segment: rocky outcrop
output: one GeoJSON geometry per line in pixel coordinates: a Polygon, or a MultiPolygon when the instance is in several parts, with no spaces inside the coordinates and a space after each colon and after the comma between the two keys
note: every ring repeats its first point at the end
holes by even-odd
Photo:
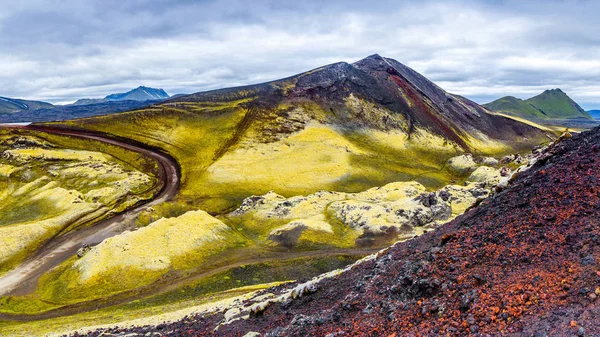
{"type": "Polygon", "coordinates": [[[455,157],[448,160],[447,165],[448,169],[452,172],[458,175],[464,175],[474,170],[477,166],[471,154],[466,154],[455,157]]]}
{"type": "Polygon", "coordinates": [[[328,192],[324,191],[309,195],[286,198],[273,192],[260,196],[253,196],[244,200],[241,206],[226,217],[242,228],[247,226],[248,221],[265,224],[277,222],[281,224],[272,229],[268,235],[268,241],[287,247],[297,246],[310,232],[313,242],[318,242],[320,237],[324,243],[331,238],[323,234],[336,234],[335,227],[338,223],[356,234],[356,243],[360,245],[370,245],[386,237],[388,241],[405,240],[433,229],[460,214],[469,207],[487,197],[497,182],[500,175],[497,169],[486,168],[482,171],[480,167],[472,175],[473,181],[463,185],[449,185],[435,192],[428,192],[424,186],[416,182],[398,182],[356,193],[328,192]]]}

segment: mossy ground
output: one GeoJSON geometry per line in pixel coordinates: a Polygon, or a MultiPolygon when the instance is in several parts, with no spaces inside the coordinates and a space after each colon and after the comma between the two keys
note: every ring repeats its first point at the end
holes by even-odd
{"type": "MultiPolygon", "coordinates": [[[[354,192],[395,181],[416,180],[431,188],[443,186],[456,178],[443,170],[446,160],[462,151],[453,144],[423,129],[412,134],[410,138],[403,132],[377,132],[370,128],[341,129],[327,123],[332,113],[313,103],[307,102],[281,105],[267,113],[248,107],[249,98],[234,101],[171,103],[149,109],[107,116],[64,122],[70,126],[93,129],[132,139],[164,149],[176,158],[182,169],[181,190],[176,201],[177,207],[163,206],[153,217],[172,216],[174,207],[185,210],[202,209],[212,214],[219,214],[236,207],[246,196],[263,194],[271,190],[285,196],[314,193],[319,190],[329,190],[354,192]],[[301,120],[307,114],[312,122],[284,124],[286,120],[301,120]]],[[[149,220],[141,220],[140,224],[147,224],[149,220]]]]}
{"type": "MultiPolygon", "coordinates": [[[[187,307],[192,307],[213,302],[247,293],[292,280],[303,280],[319,274],[343,267],[357,260],[361,256],[347,256],[342,255],[320,258],[304,258],[245,265],[201,279],[190,281],[170,291],[144,299],[133,301],[129,303],[62,318],[36,321],[24,323],[20,322],[0,322],[0,335],[40,335],[52,332],[72,330],[87,326],[91,326],[129,320],[177,311],[187,307]]],[[[4,298],[0,299],[3,308],[12,308],[4,312],[32,313],[41,312],[57,306],[46,300],[42,301],[34,296],[28,298],[4,298]]]]}
{"type": "MultiPolygon", "coordinates": [[[[37,312],[116,294],[135,287],[135,283],[152,287],[200,273],[204,270],[267,254],[275,254],[286,249],[275,245],[267,238],[273,229],[286,225],[289,220],[243,217],[233,218],[226,215],[250,195],[262,195],[272,190],[285,197],[310,194],[322,190],[355,192],[397,181],[418,181],[431,190],[453,183],[463,183],[467,177],[450,171],[446,166],[448,159],[466,150],[426,129],[417,127],[407,133],[407,123],[401,115],[359,100],[349,101],[347,105],[349,119],[357,121],[352,127],[341,126],[333,108],[302,100],[284,102],[268,107],[254,104],[251,92],[237,94],[219,101],[185,102],[168,103],[137,111],[59,123],[73,127],[95,130],[130,139],[162,149],[174,157],[181,167],[181,189],[175,200],[156,206],[140,215],[136,224],[144,228],[161,219],[180,216],[194,210],[205,210],[221,220],[242,238],[231,250],[210,254],[210,263],[192,256],[189,263],[174,267],[172,271],[114,267],[83,287],[73,258],[43,277],[36,292],[25,298],[3,298],[6,312],[37,312]],[[389,118],[399,127],[393,130],[385,129],[389,118]]],[[[359,234],[324,214],[324,221],[331,226],[328,230],[319,230],[317,226],[303,232],[292,252],[315,250],[334,251],[355,246],[359,234]]],[[[219,280],[214,274],[200,288],[214,292],[249,284],[274,281],[267,274],[274,269],[266,265],[258,265],[237,276],[223,275],[219,280]]],[[[505,144],[489,141],[479,135],[465,136],[464,140],[477,154],[499,156],[515,150],[505,144]]],[[[163,303],[206,294],[196,286],[155,299],[137,301],[138,309],[156,301],[163,303]]],[[[108,146],[54,138],[48,135],[49,140],[66,147],[84,146],[90,148],[108,146]]],[[[152,171],[152,164],[135,157],[129,164],[133,168],[152,171]]],[[[118,149],[113,149],[115,158],[126,158],[118,149]]]]}
{"type": "Polygon", "coordinates": [[[112,212],[122,211],[137,201],[152,197],[157,187],[157,180],[152,176],[157,164],[150,160],[142,158],[130,151],[96,142],[51,135],[44,133],[20,129],[0,129],[0,164],[2,171],[0,178],[0,223],[1,241],[0,274],[8,271],[55,235],[63,234],[83,226],[87,226],[107,216],[112,212]],[[143,169],[150,174],[142,173],[137,169],[143,169]]]}

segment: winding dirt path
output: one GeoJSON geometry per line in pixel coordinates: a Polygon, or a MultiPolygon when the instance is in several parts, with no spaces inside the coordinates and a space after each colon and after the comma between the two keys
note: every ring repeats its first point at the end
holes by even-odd
{"type": "Polygon", "coordinates": [[[80,130],[33,125],[25,126],[7,126],[13,128],[17,128],[37,131],[59,135],[98,141],[128,149],[154,159],[158,164],[157,178],[162,182],[162,187],[153,199],[141,202],[134,207],[113,217],[103,220],[91,227],[71,232],[53,240],[42,247],[32,256],[8,273],[0,277],[0,295],[24,295],[34,291],[41,276],[48,271],[57,266],[75,254],[79,248],[85,245],[93,246],[98,244],[107,238],[112,237],[135,227],[134,221],[139,213],[152,206],[157,205],[174,197],[179,189],[179,167],[175,160],[169,156],[132,141],[116,139],[102,133],[80,130]]]}

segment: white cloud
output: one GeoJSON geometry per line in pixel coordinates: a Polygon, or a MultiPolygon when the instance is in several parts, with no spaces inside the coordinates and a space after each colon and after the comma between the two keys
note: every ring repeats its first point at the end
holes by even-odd
{"type": "Polygon", "coordinates": [[[395,58],[427,76],[447,90],[483,101],[508,94],[527,97],[550,87],[560,87],[584,105],[593,106],[598,104],[600,81],[600,38],[596,33],[600,27],[595,17],[600,5],[590,2],[527,2],[446,1],[442,3],[380,2],[374,5],[356,1],[319,2],[221,1],[190,2],[154,1],[79,1],[31,2],[10,7],[0,2],[7,10],[0,14],[0,45],[11,46],[0,49],[0,95],[58,101],[67,101],[82,97],[100,97],[112,92],[143,85],[162,87],[172,94],[266,81],[291,75],[337,61],[354,61],[373,53],[395,58]]]}

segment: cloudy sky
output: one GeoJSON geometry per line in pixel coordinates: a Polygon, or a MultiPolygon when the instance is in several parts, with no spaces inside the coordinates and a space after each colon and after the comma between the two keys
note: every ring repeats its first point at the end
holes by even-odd
{"type": "Polygon", "coordinates": [[[374,53],[395,59],[419,71],[448,91],[466,96],[481,103],[506,95],[527,98],[549,88],[560,87],[585,108],[600,108],[600,7],[600,1],[388,1],[259,1],[180,1],[118,0],[0,1],[0,96],[67,102],[83,97],[100,97],[142,85],[163,88],[170,94],[187,93],[277,79],[337,61],[353,62],[374,53]]]}

